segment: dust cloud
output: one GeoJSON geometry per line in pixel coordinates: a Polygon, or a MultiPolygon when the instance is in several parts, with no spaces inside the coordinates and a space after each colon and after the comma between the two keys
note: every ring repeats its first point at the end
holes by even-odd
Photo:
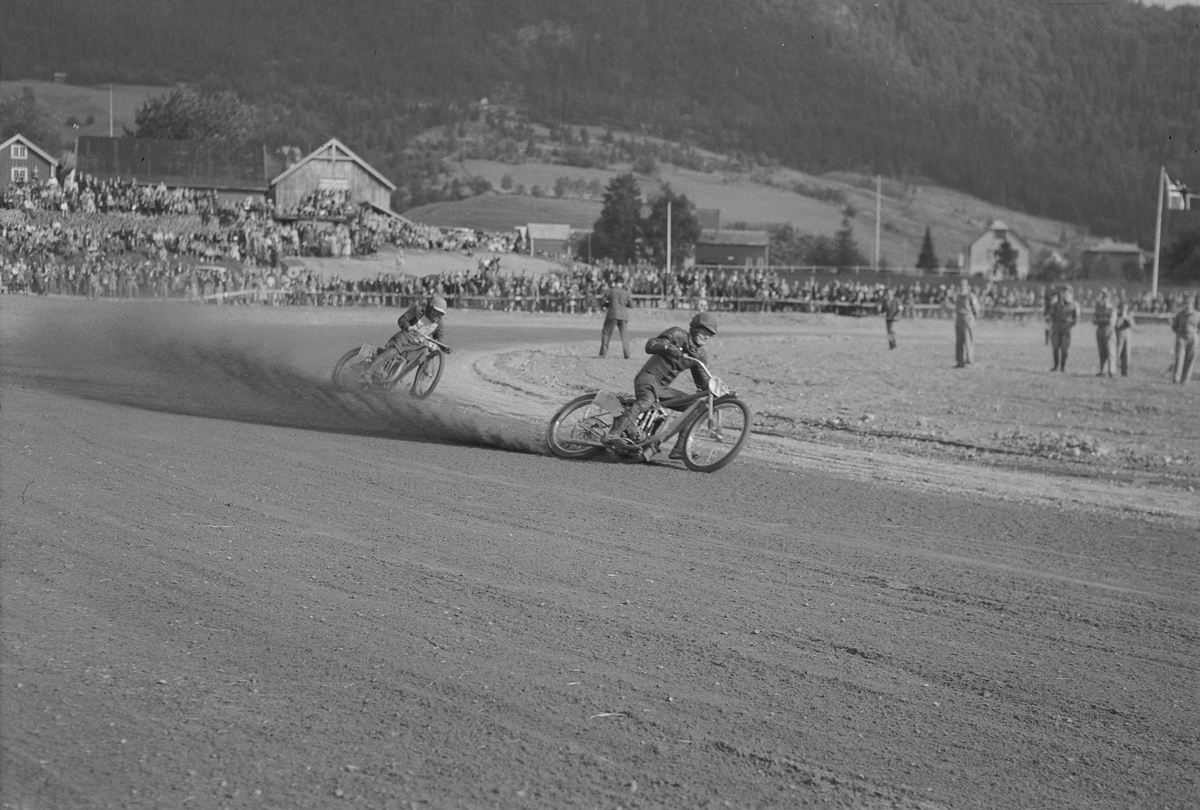
{"type": "Polygon", "coordinates": [[[38,307],[5,305],[0,357],[5,386],[26,385],[82,398],[179,415],[384,438],[496,448],[509,451],[542,454],[546,452],[539,427],[517,420],[483,414],[434,392],[427,401],[412,399],[404,389],[386,393],[338,388],[329,379],[330,368],[316,368],[316,361],[305,362],[303,340],[313,340],[313,330],[294,323],[265,325],[209,309],[173,304],[95,302],[85,307],[81,304],[38,307]]]}

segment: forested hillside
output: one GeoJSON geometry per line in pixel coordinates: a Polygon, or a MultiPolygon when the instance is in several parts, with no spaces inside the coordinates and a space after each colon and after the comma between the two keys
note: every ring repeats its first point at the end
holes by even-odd
{"type": "Polygon", "coordinates": [[[75,83],[167,84],[193,81],[213,89],[233,89],[263,110],[263,136],[274,143],[313,148],[334,132],[406,189],[412,204],[437,195],[439,153],[410,139],[431,126],[461,123],[482,97],[515,105],[537,123],[620,127],[814,172],[844,169],[936,182],[1005,206],[1086,225],[1096,233],[1150,242],[1158,167],[1200,185],[1200,9],[1144,7],[1130,0],[1105,3],[1028,3],[1011,0],[883,0],[864,4],[826,0],[604,0],[255,0],[9,0],[0,37],[0,79],[47,78],[61,70],[75,83]]]}

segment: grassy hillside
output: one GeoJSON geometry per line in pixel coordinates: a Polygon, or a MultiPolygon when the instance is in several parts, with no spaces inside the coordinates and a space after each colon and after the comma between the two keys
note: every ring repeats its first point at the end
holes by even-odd
{"type": "MultiPolygon", "coordinates": [[[[110,131],[110,101],[109,86],[86,87],[43,81],[0,81],[0,98],[15,96],[21,93],[24,87],[32,87],[40,106],[55,124],[64,144],[71,148],[76,135],[107,136],[110,131]],[[72,118],[79,123],[78,129],[66,123],[72,118]]],[[[133,131],[135,114],[149,98],[169,94],[173,88],[118,84],[112,86],[112,132],[119,137],[126,127],[133,131]]]]}
{"type": "MultiPolygon", "coordinates": [[[[662,165],[654,176],[638,176],[643,195],[653,196],[663,183],[688,197],[699,209],[720,209],[723,226],[738,224],[760,229],[775,224],[790,224],[803,233],[832,236],[841,225],[843,204],[798,193],[793,188],[841,193],[852,216],[855,238],[864,256],[873,257],[875,238],[875,178],[847,173],[816,176],[785,169],[749,174],[730,172],[703,172],[662,165]]],[[[1035,254],[1046,249],[1066,253],[1086,237],[1076,226],[989,204],[961,193],[928,184],[898,183],[884,180],[881,207],[881,254],[887,266],[904,271],[914,266],[927,225],[931,230],[938,257],[944,262],[957,257],[994,219],[1001,219],[1030,243],[1035,254]]],[[[404,212],[410,219],[431,224],[506,229],[532,222],[566,223],[578,228],[590,228],[600,213],[601,201],[508,194],[489,194],[456,202],[436,203],[404,212]]],[[[532,163],[514,165],[492,161],[470,160],[449,164],[461,178],[484,178],[496,189],[507,175],[515,187],[552,189],[559,178],[583,181],[598,179],[603,185],[629,167],[605,170],[532,163]]]]}

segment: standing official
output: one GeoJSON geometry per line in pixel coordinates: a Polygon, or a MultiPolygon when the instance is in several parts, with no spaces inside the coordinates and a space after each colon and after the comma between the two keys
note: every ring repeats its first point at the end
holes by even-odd
{"type": "Polygon", "coordinates": [[[1074,301],[1071,287],[1065,284],[1060,290],[1058,298],[1051,311],[1051,344],[1053,356],[1053,366],[1051,371],[1065,372],[1065,368],[1071,343],[1071,331],[1078,322],[1080,315],[1079,305],[1074,301]]]}
{"type": "Polygon", "coordinates": [[[1173,374],[1173,383],[1186,384],[1190,379],[1195,359],[1200,318],[1192,298],[1188,295],[1185,299],[1183,307],[1175,316],[1171,325],[1176,336],[1175,353],[1175,364],[1173,374]]]}
{"type": "Polygon", "coordinates": [[[895,296],[893,291],[890,287],[885,289],[884,298],[881,304],[881,310],[885,318],[886,327],[889,349],[894,349],[898,346],[894,327],[895,321],[903,310],[903,306],[895,296]]]}
{"type": "Polygon", "coordinates": [[[968,280],[962,279],[960,289],[956,302],[956,368],[963,368],[972,364],[974,360],[973,333],[973,326],[981,311],[979,300],[971,290],[968,280]]]}
{"type": "Polygon", "coordinates": [[[1097,376],[1113,376],[1113,360],[1116,317],[1116,312],[1112,304],[1109,291],[1106,289],[1101,292],[1100,300],[1095,305],[1093,316],[1093,323],[1096,328],[1096,337],[1099,356],[1099,371],[1097,376]]]}
{"type": "Polygon", "coordinates": [[[1119,305],[1114,328],[1115,334],[1115,351],[1121,376],[1128,376],[1130,361],[1131,347],[1130,336],[1135,324],[1132,312],[1127,302],[1123,301],[1119,305]]]}
{"type": "Polygon", "coordinates": [[[606,293],[604,301],[606,308],[606,315],[602,330],[599,358],[604,358],[607,354],[612,333],[614,328],[618,329],[622,343],[624,358],[630,359],[630,346],[626,330],[629,310],[632,306],[632,296],[624,286],[624,276],[618,278],[606,293]]]}

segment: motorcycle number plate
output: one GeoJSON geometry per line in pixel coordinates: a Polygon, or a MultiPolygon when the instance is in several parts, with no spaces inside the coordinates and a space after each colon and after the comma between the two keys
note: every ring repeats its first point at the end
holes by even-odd
{"type": "Polygon", "coordinates": [[[606,391],[602,391],[597,394],[593,400],[595,406],[611,413],[621,413],[624,409],[617,394],[606,391]]]}
{"type": "Polygon", "coordinates": [[[374,347],[369,344],[364,344],[360,349],[357,357],[360,359],[365,359],[374,355],[374,347]]]}

